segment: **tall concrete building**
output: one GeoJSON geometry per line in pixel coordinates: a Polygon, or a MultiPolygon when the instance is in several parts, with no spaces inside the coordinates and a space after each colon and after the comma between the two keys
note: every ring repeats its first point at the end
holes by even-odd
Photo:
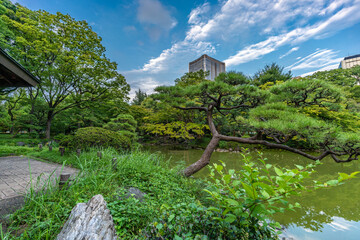
{"type": "Polygon", "coordinates": [[[342,60],[339,66],[339,68],[346,69],[350,68],[354,66],[360,65],[360,54],[356,55],[350,56],[349,57],[345,57],[344,60],[342,60]]]}
{"type": "Polygon", "coordinates": [[[206,71],[204,72],[209,71],[209,76],[206,78],[209,80],[214,80],[220,73],[225,72],[225,63],[217,60],[208,56],[208,55],[205,54],[203,55],[197,59],[189,63],[189,72],[195,72],[201,70],[206,71]]]}

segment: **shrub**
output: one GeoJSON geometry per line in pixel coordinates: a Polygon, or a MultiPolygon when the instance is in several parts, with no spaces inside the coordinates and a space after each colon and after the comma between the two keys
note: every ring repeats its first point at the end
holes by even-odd
{"type": "Polygon", "coordinates": [[[137,125],[137,123],[133,116],[129,114],[120,114],[115,118],[111,119],[110,122],[104,125],[104,128],[114,131],[119,131],[124,130],[132,132],[135,132],[137,125]]]}
{"type": "Polygon", "coordinates": [[[116,132],[118,132],[124,135],[134,141],[136,140],[136,131],[137,123],[133,116],[129,114],[121,114],[116,117],[117,118],[110,119],[112,120],[103,126],[106,129],[116,132]]]}
{"type": "Polygon", "coordinates": [[[56,135],[53,139],[59,142],[60,142],[65,138],[70,135],[66,135],[63,133],[59,133],[61,134],[56,135]]]}
{"type": "Polygon", "coordinates": [[[239,227],[234,224],[231,224],[227,222],[219,222],[214,220],[214,218],[221,218],[221,214],[209,210],[198,202],[194,202],[189,204],[184,203],[180,203],[173,206],[163,206],[161,217],[157,218],[155,222],[151,223],[142,233],[142,237],[146,239],[205,239],[226,239],[231,240],[264,239],[271,239],[271,234],[269,230],[266,235],[265,231],[258,231],[258,234],[254,236],[249,234],[250,231],[243,226],[239,227]]]}
{"type": "Polygon", "coordinates": [[[66,137],[62,137],[62,139],[60,142],[60,146],[72,148],[76,148],[87,149],[93,147],[100,147],[105,148],[112,147],[119,150],[120,149],[125,150],[131,148],[131,142],[130,138],[119,133],[108,130],[103,128],[95,127],[87,127],[85,128],[81,128],[77,130],[74,136],[68,134],[66,137]]]}

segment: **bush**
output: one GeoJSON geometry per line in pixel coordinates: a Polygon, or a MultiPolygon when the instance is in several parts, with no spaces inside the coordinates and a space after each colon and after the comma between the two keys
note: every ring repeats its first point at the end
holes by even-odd
{"type": "Polygon", "coordinates": [[[93,147],[100,147],[105,148],[112,147],[119,150],[119,149],[126,150],[131,148],[131,142],[130,138],[120,133],[114,132],[103,128],[95,127],[87,127],[85,128],[81,128],[77,130],[74,136],[71,135],[63,136],[60,142],[60,146],[72,148],[76,148],[87,149],[93,147]]]}
{"type": "Polygon", "coordinates": [[[63,133],[59,133],[61,134],[56,135],[53,139],[59,142],[60,142],[65,138],[70,135],[66,135],[63,133]]]}
{"type": "Polygon", "coordinates": [[[255,239],[271,239],[271,234],[269,230],[266,235],[264,229],[256,235],[249,235],[250,230],[243,226],[239,227],[233,224],[226,222],[219,222],[213,219],[216,218],[222,218],[221,214],[212,212],[197,202],[188,204],[184,203],[180,203],[173,206],[163,206],[163,209],[161,217],[156,219],[156,221],[149,225],[142,233],[142,237],[146,239],[215,239],[240,240],[255,239]]]}
{"type": "Polygon", "coordinates": [[[137,127],[137,123],[133,116],[129,114],[120,114],[115,118],[111,119],[111,121],[104,125],[103,128],[116,132],[117,132],[124,136],[128,138],[134,143],[137,139],[136,129],[137,127]]]}
{"type": "Polygon", "coordinates": [[[136,131],[137,123],[133,116],[129,114],[120,114],[115,118],[111,119],[110,122],[104,125],[104,129],[105,128],[109,130],[116,131],[126,130],[124,131],[134,132],[136,131]]]}

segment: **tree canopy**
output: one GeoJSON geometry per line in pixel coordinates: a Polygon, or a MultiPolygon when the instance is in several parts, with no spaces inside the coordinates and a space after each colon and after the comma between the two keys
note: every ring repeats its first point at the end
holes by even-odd
{"type": "Polygon", "coordinates": [[[129,86],[122,75],[117,72],[117,64],[109,60],[105,55],[105,48],[101,43],[101,38],[93,31],[86,21],[77,21],[70,16],[59,13],[51,14],[43,10],[32,11],[17,4],[12,17],[7,14],[1,16],[2,22],[11,30],[6,37],[6,44],[1,42],[2,46],[16,59],[36,76],[41,82],[36,89],[29,89],[29,96],[32,101],[39,97],[43,98],[47,104],[47,125],[46,134],[49,139],[52,119],[61,112],[75,107],[86,108],[89,103],[101,102],[114,97],[124,100],[129,90],[129,86]]]}
{"type": "Polygon", "coordinates": [[[272,84],[276,83],[276,81],[285,81],[290,80],[292,76],[291,71],[285,72],[284,71],[284,67],[282,67],[275,63],[273,63],[269,65],[264,65],[266,66],[254,74],[253,79],[254,83],[258,85],[267,84],[271,83],[272,84]]]}
{"type": "Polygon", "coordinates": [[[356,108],[348,109],[347,102],[351,101],[347,98],[348,91],[337,84],[320,77],[287,79],[287,81],[279,81],[265,89],[257,86],[256,82],[246,79],[243,74],[231,72],[222,74],[213,81],[204,81],[186,86],[180,86],[160,87],[156,88],[157,94],[153,97],[159,100],[170,103],[174,108],[186,111],[199,111],[206,115],[207,122],[212,135],[212,138],[199,161],[186,168],[184,175],[189,176],[198,171],[209,163],[211,154],[220,141],[231,141],[248,144],[258,144],[273,148],[281,149],[293,152],[314,160],[320,160],[329,155],[337,162],[345,162],[357,159],[360,154],[359,127],[359,113],[356,108]],[[237,131],[232,135],[224,135],[217,126],[217,117],[230,115],[236,115],[236,123],[239,128],[246,128],[247,131],[237,131]],[[296,147],[290,146],[290,141],[305,141],[310,145],[323,151],[317,156],[312,155],[296,147]],[[350,118],[356,119],[355,124],[351,121],[346,120],[350,118]]]}

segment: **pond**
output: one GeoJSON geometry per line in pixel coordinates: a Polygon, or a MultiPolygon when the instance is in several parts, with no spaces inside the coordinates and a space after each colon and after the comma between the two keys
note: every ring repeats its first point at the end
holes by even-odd
{"type": "MultiPolygon", "coordinates": [[[[306,192],[289,200],[292,202],[299,202],[303,208],[294,211],[288,211],[282,214],[277,215],[273,218],[287,228],[282,236],[298,240],[302,239],[317,240],[360,239],[360,178],[345,182],[345,184],[331,188],[317,190],[312,192],[306,192]]],[[[330,157],[322,160],[323,164],[316,168],[317,172],[313,176],[314,180],[324,181],[337,178],[339,172],[351,173],[360,169],[360,161],[355,161],[348,163],[335,163],[330,157]]],[[[294,164],[301,165],[305,165],[311,163],[312,161],[298,155],[284,151],[274,150],[263,150],[264,158],[265,156],[270,164],[277,164],[282,167],[295,168],[294,164]]],[[[170,164],[176,164],[182,160],[187,166],[199,159],[203,151],[201,150],[171,150],[165,147],[149,147],[150,152],[160,152],[170,159],[170,164]]],[[[211,163],[219,163],[220,160],[225,162],[228,169],[239,169],[241,162],[239,153],[214,152],[211,159],[211,163]]],[[[206,167],[194,175],[197,177],[203,177],[207,175],[209,171],[206,167]]],[[[250,153],[256,158],[256,152],[250,153]]]]}

